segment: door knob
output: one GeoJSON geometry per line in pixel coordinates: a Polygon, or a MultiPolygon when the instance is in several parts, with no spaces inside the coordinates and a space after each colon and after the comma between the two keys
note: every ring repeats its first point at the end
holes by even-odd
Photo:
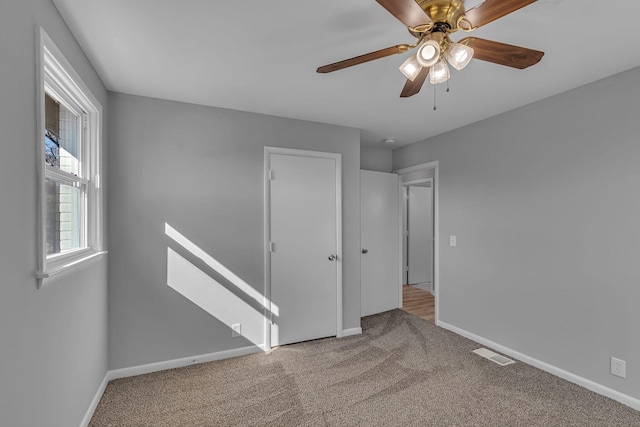
{"type": "Polygon", "coordinates": [[[361,251],[362,254],[367,254],[368,252],[368,250],[363,248],[361,251]]]}
{"type": "Polygon", "coordinates": [[[337,259],[337,256],[332,254],[332,256],[331,254],[328,258],[329,261],[333,261],[337,259]]]}

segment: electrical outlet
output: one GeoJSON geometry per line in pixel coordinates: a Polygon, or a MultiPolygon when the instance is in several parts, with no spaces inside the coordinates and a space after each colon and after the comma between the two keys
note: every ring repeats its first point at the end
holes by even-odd
{"type": "Polygon", "coordinates": [[[232,337],[240,337],[241,335],[241,324],[239,323],[237,324],[232,324],[231,329],[232,327],[232,337]]]}
{"type": "Polygon", "coordinates": [[[622,378],[626,378],[626,363],[624,360],[616,359],[618,358],[611,357],[611,364],[610,368],[611,374],[622,378]]]}

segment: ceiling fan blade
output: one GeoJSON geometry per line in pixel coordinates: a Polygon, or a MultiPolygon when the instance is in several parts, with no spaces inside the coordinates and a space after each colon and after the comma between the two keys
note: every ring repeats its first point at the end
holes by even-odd
{"type": "Polygon", "coordinates": [[[406,52],[411,47],[408,45],[402,44],[369,53],[320,67],[317,70],[318,73],[328,73],[364,63],[392,55],[406,52]]]}
{"type": "Polygon", "coordinates": [[[402,98],[407,98],[419,93],[429,73],[430,67],[423,67],[417,77],[412,81],[408,78],[400,96],[402,98]]]}
{"type": "Polygon", "coordinates": [[[539,62],[544,55],[544,52],[506,44],[489,40],[473,37],[462,39],[459,43],[464,44],[474,49],[474,53],[473,58],[519,69],[524,69],[539,62]]]}
{"type": "Polygon", "coordinates": [[[480,27],[511,13],[516,11],[536,1],[537,0],[486,0],[485,2],[476,7],[466,11],[466,19],[475,27],[480,27]]]}
{"type": "Polygon", "coordinates": [[[393,15],[407,27],[416,27],[420,25],[427,24],[432,21],[422,8],[417,4],[415,0],[376,0],[377,2],[393,15]]]}

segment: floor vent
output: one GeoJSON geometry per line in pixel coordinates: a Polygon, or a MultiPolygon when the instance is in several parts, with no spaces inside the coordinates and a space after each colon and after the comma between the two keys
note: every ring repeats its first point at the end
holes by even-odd
{"type": "Polygon", "coordinates": [[[515,361],[494,352],[485,348],[481,348],[479,349],[473,350],[473,352],[502,366],[504,366],[515,363],[515,361]]]}

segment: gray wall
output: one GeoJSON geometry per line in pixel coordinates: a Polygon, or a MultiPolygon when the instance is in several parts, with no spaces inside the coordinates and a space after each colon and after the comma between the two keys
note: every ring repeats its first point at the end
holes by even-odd
{"type": "Polygon", "coordinates": [[[37,250],[37,140],[40,136],[36,128],[36,37],[38,25],[42,25],[106,110],[107,98],[105,89],[50,0],[3,0],[0,10],[0,54],[2,58],[0,86],[0,135],[3,163],[0,173],[0,192],[3,201],[0,210],[0,426],[75,426],[79,424],[107,371],[107,278],[106,257],[80,271],[66,275],[42,290],[36,290],[37,250]]]}
{"type": "Polygon", "coordinates": [[[228,327],[167,286],[167,247],[173,244],[165,235],[166,222],[257,290],[263,293],[263,167],[264,145],[342,153],[343,181],[344,328],[360,327],[359,180],[360,153],[358,129],[354,129],[120,94],[110,94],[111,117],[109,162],[111,182],[109,205],[111,239],[109,304],[110,326],[109,367],[115,369],[227,350],[252,345],[241,338],[232,338],[228,327]]]}
{"type": "Polygon", "coordinates": [[[393,160],[392,151],[387,149],[368,147],[361,147],[360,156],[360,169],[383,172],[392,172],[393,160]]]}
{"type": "Polygon", "coordinates": [[[446,322],[538,359],[636,398],[640,398],[640,342],[638,337],[640,290],[638,259],[640,252],[640,139],[640,67],[612,77],[395,151],[393,167],[398,168],[435,160],[440,161],[440,319],[446,322]],[[627,380],[609,374],[610,355],[627,361],[627,380]],[[448,247],[448,235],[458,235],[457,248],[448,247]]]}

